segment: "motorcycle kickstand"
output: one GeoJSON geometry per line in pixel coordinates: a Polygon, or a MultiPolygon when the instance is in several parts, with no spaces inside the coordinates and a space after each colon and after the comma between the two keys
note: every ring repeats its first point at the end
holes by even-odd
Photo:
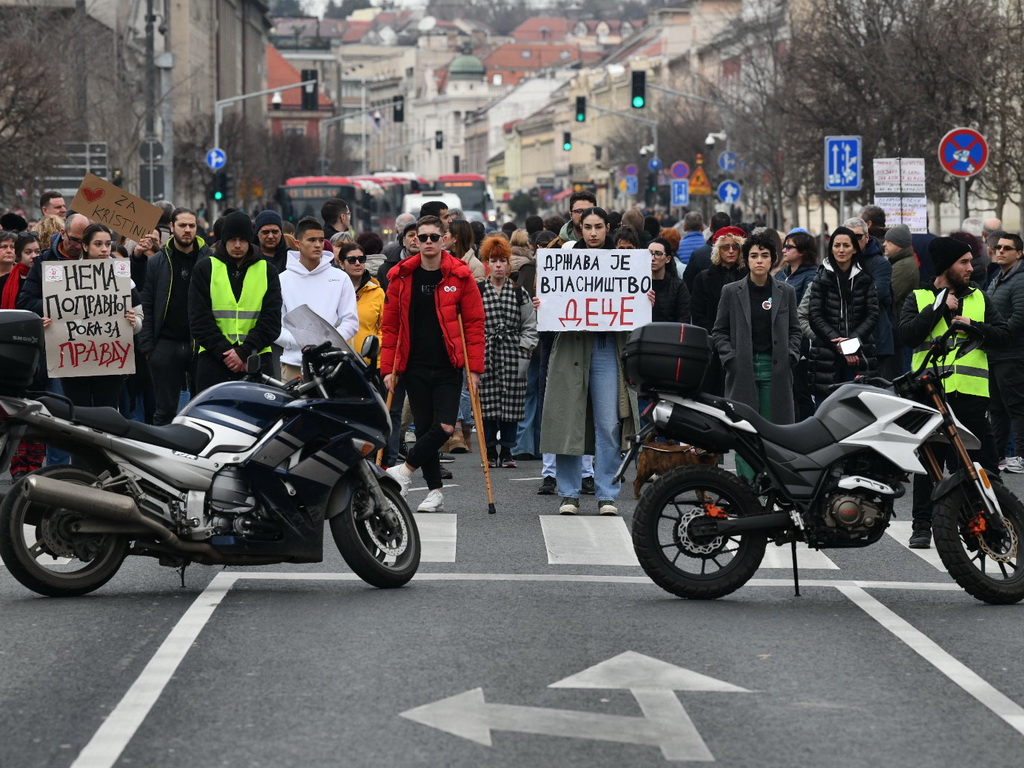
{"type": "Polygon", "coordinates": [[[796,597],[800,597],[799,579],[797,557],[797,543],[795,537],[791,543],[792,564],[795,594],[796,597]]]}
{"type": "Polygon", "coordinates": [[[187,567],[188,563],[184,561],[176,570],[180,578],[180,588],[185,589],[185,571],[187,567]]]}

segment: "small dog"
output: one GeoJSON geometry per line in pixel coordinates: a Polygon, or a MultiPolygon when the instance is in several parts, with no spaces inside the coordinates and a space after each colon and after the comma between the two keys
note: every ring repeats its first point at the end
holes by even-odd
{"type": "Polygon", "coordinates": [[[719,454],[709,452],[702,449],[672,441],[663,442],[652,436],[641,447],[637,467],[637,474],[634,483],[634,496],[639,499],[642,486],[654,476],[663,474],[674,467],[697,464],[716,466],[720,458],[719,454]]]}

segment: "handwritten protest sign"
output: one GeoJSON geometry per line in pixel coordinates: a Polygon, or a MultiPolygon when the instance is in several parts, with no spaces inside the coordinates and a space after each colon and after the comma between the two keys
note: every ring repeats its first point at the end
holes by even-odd
{"type": "Polygon", "coordinates": [[[155,228],[162,214],[161,209],[93,174],[88,173],[74,196],[71,209],[86,216],[92,221],[104,224],[121,235],[136,240],[149,233],[155,228]]]}
{"type": "Polygon", "coordinates": [[[132,325],[125,317],[125,313],[132,308],[130,266],[128,260],[108,259],[85,259],[65,262],[50,261],[42,263],[44,315],[52,320],[44,333],[49,377],[56,378],[96,375],[117,375],[135,373],[134,341],[132,325]]]}
{"type": "Polygon", "coordinates": [[[652,288],[650,251],[644,250],[556,250],[542,249],[537,251],[537,295],[540,300],[538,312],[538,331],[628,331],[651,322],[652,307],[646,295],[652,288]]]}

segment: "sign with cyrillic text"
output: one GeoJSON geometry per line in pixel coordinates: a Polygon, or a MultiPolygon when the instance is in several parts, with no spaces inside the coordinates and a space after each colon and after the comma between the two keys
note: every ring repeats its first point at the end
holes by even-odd
{"type": "Polygon", "coordinates": [[[564,250],[542,249],[537,252],[538,331],[629,331],[649,323],[652,317],[652,305],[646,294],[652,289],[651,254],[646,250],[590,250],[572,249],[564,250]]]}
{"type": "Polygon", "coordinates": [[[111,183],[89,172],[85,177],[76,193],[71,206],[73,211],[85,215],[94,223],[102,223],[121,235],[137,241],[155,229],[162,214],[162,210],[148,202],[125,191],[111,183]]]}
{"type": "Polygon", "coordinates": [[[44,314],[51,322],[44,332],[48,375],[53,378],[85,376],[130,374],[135,372],[135,362],[133,328],[125,314],[132,309],[130,266],[129,260],[113,259],[85,259],[63,262],[49,261],[42,264],[44,314]]]}

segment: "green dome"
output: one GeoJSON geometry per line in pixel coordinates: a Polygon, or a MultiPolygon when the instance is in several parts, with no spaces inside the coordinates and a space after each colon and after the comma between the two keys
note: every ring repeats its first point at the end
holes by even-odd
{"type": "Polygon", "coordinates": [[[449,75],[450,79],[480,80],[484,79],[486,75],[486,69],[481,59],[473,55],[465,54],[454,59],[449,66],[449,75]]]}

